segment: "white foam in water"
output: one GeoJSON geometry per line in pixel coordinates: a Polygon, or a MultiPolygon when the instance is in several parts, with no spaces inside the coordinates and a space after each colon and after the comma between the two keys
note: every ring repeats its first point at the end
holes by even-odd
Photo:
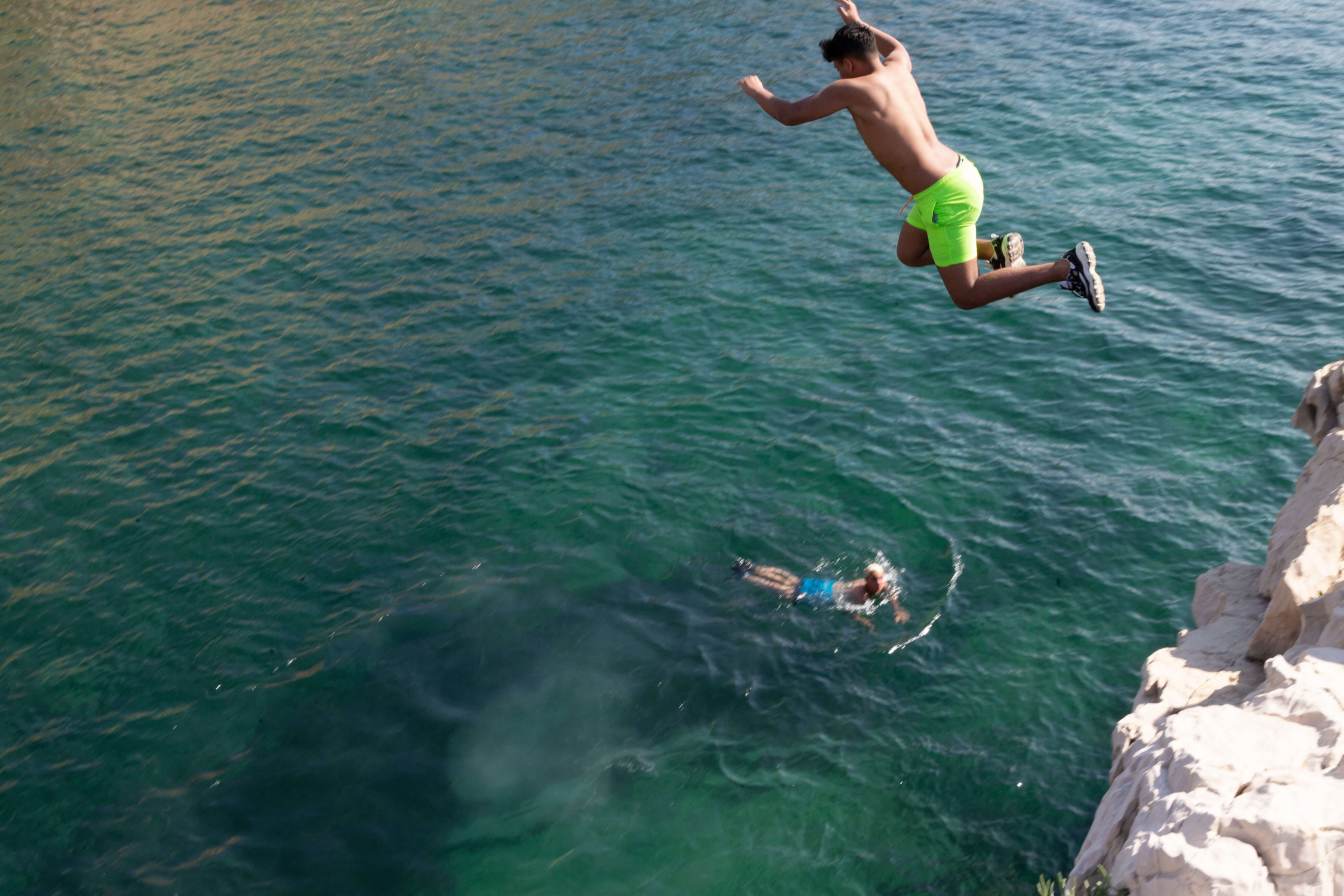
{"type": "Polygon", "coordinates": [[[895,644],[888,651],[888,655],[892,655],[926,636],[941,617],[949,605],[953,592],[964,569],[964,565],[961,555],[953,549],[953,571],[947,587],[942,605],[929,620],[919,632],[909,638],[895,644]]]}
{"type": "MultiPolygon", "coordinates": [[[[889,583],[879,600],[869,600],[861,604],[853,604],[834,600],[829,606],[833,610],[846,613],[856,613],[868,616],[874,615],[879,608],[902,596],[901,580],[905,570],[895,566],[881,550],[877,550],[873,559],[864,562],[863,567],[875,562],[882,567],[889,583]]],[[[817,563],[812,569],[812,573],[846,582],[862,577],[862,571],[853,575],[844,574],[843,570],[848,568],[849,554],[842,554],[830,560],[817,563]]]]}

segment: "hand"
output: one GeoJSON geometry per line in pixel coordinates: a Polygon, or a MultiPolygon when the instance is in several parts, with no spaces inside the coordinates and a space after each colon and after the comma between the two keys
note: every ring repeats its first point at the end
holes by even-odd
{"type": "Polygon", "coordinates": [[[908,611],[898,605],[895,606],[893,611],[894,621],[897,623],[904,623],[910,620],[910,615],[908,611]]]}
{"type": "Polygon", "coordinates": [[[863,24],[855,0],[837,0],[836,10],[844,22],[848,24],[863,24]]]}
{"type": "Polygon", "coordinates": [[[743,91],[749,95],[753,95],[764,92],[764,88],[763,83],[759,77],[753,74],[739,79],[738,84],[743,91]]]}

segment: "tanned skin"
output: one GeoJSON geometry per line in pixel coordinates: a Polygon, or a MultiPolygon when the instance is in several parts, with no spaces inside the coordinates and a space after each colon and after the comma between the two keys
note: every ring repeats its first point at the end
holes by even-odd
{"type": "MultiPolygon", "coordinates": [[[[866,26],[876,38],[878,53],[863,59],[848,57],[832,62],[840,78],[809,97],[791,103],[772,94],[755,74],[739,79],[739,86],[771,116],[786,126],[801,125],[848,109],[858,131],[874,158],[912,195],[927,189],[956,166],[960,156],[939,140],[930,121],[922,95],[913,76],[911,59],[905,47],[892,36],[862,21],[854,0],[838,0],[836,10],[846,23],[866,26]]],[[[989,240],[977,240],[978,259],[938,268],[951,299],[962,309],[976,308],[1032,288],[1068,279],[1070,267],[1066,260],[981,273],[978,262],[994,257],[989,240]]],[[[926,232],[904,222],[896,251],[901,262],[913,267],[933,265],[926,232]]]]}
{"type": "MultiPolygon", "coordinates": [[[[755,566],[742,577],[747,581],[757,586],[775,591],[784,599],[794,603],[798,600],[797,590],[801,582],[801,578],[779,567],[767,566],[755,566]]],[[[843,594],[839,601],[841,606],[862,606],[868,601],[877,597],[889,586],[886,574],[871,568],[866,570],[864,578],[840,583],[843,588],[843,594]]],[[[889,600],[892,607],[894,622],[903,623],[909,620],[909,613],[901,606],[897,597],[893,596],[889,600]]],[[[857,620],[871,628],[871,623],[863,617],[855,615],[857,620]]]]}

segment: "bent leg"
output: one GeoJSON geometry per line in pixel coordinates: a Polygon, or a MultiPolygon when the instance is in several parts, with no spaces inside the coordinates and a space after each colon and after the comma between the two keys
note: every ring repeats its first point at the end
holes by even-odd
{"type": "Polygon", "coordinates": [[[898,258],[904,265],[914,267],[927,266],[933,264],[927,232],[914,226],[907,221],[903,223],[898,240],[897,251],[898,258]]]}
{"type": "Polygon", "coordinates": [[[1064,281],[1069,275],[1068,262],[1062,259],[1055,262],[1014,268],[1007,268],[980,274],[977,259],[938,268],[949,295],[958,307],[964,309],[977,308],[1036,287],[1064,281]]]}

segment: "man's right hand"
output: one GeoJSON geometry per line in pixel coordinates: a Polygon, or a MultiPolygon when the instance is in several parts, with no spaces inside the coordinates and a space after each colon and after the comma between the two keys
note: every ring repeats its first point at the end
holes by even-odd
{"type": "Polygon", "coordinates": [[[836,10],[844,22],[848,24],[864,24],[860,16],[855,0],[837,0],[836,10]]]}

